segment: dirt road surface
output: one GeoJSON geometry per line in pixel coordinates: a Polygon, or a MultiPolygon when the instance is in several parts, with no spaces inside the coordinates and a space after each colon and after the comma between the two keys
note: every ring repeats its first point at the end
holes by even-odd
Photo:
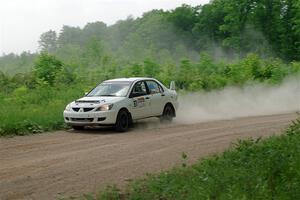
{"type": "Polygon", "coordinates": [[[0,138],[0,200],[25,199],[54,199],[62,197],[76,196],[86,192],[95,192],[109,184],[115,183],[120,186],[134,178],[142,176],[148,172],[156,172],[160,170],[170,168],[181,163],[181,152],[188,153],[190,164],[202,157],[220,152],[226,148],[238,138],[245,138],[263,136],[279,133],[293,120],[297,118],[297,114],[282,114],[270,116],[251,117],[186,125],[176,123],[166,126],[161,125],[155,120],[138,123],[135,128],[126,133],[116,133],[111,129],[101,129],[80,131],[61,131],[36,135],[10,138],[0,138]]]}

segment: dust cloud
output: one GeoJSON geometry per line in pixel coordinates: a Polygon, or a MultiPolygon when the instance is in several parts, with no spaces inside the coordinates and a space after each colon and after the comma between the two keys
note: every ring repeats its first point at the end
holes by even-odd
{"type": "Polygon", "coordinates": [[[231,119],[233,118],[251,116],[268,115],[300,111],[300,76],[286,79],[281,84],[276,86],[264,85],[261,84],[244,87],[243,88],[231,87],[224,88],[223,90],[217,91],[197,93],[191,93],[183,95],[179,95],[179,107],[177,114],[176,122],[181,123],[194,123],[215,120],[231,119]]]}

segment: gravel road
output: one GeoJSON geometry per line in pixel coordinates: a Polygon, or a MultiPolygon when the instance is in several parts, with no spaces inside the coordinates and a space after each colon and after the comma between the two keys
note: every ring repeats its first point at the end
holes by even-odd
{"type": "Polygon", "coordinates": [[[192,163],[201,157],[217,153],[222,151],[238,138],[244,138],[266,136],[278,133],[283,129],[293,120],[297,118],[297,114],[283,114],[268,116],[250,117],[227,120],[206,122],[194,124],[186,124],[174,123],[170,125],[160,125],[157,120],[149,120],[140,122],[127,133],[117,133],[112,129],[107,128],[91,129],[83,131],[75,131],[71,130],[10,138],[0,138],[0,200],[13,199],[54,199],[62,197],[76,196],[86,192],[93,192],[98,191],[106,185],[114,183],[122,187],[127,182],[148,172],[154,172],[170,168],[181,163],[181,153],[185,152],[188,156],[188,162],[192,163]]]}

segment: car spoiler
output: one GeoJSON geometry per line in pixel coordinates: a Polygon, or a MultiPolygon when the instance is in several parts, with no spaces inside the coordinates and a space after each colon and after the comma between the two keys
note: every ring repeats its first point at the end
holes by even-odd
{"type": "Polygon", "coordinates": [[[170,88],[169,89],[171,90],[175,90],[176,89],[175,82],[176,81],[171,81],[170,84],[170,88]]]}

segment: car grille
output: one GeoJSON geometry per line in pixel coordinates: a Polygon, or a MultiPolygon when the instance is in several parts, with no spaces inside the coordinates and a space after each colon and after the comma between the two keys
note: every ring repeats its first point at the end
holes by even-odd
{"type": "Polygon", "coordinates": [[[93,120],[93,118],[71,118],[71,121],[80,122],[92,122],[93,120]]]}
{"type": "Polygon", "coordinates": [[[72,107],[73,111],[78,112],[80,108],[73,108],[72,107]]]}
{"type": "MultiPolygon", "coordinates": [[[[83,108],[83,112],[88,112],[93,110],[95,108],[92,107],[90,108],[83,108]]],[[[74,110],[72,111],[79,112],[80,108],[76,107],[71,108],[74,110]]]]}
{"type": "Polygon", "coordinates": [[[95,108],[83,108],[84,112],[88,112],[94,109],[95,108]]]}

